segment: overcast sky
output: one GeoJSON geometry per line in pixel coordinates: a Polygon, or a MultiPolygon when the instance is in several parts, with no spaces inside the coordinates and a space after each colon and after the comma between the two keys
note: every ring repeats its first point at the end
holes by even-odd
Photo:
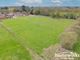
{"type": "Polygon", "coordinates": [[[19,6],[23,5],[30,6],[80,6],[80,0],[0,0],[0,6],[19,6]]]}

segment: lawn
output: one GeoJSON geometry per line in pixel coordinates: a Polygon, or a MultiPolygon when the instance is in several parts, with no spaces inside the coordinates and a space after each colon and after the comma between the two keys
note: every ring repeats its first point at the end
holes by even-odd
{"type": "Polygon", "coordinates": [[[0,60],[31,60],[31,58],[28,51],[27,51],[19,44],[15,41],[14,37],[9,34],[5,29],[0,26],[0,60]]]}
{"type": "Polygon", "coordinates": [[[49,47],[51,45],[55,45],[53,44],[59,43],[58,37],[60,34],[60,33],[64,31],[64,29],[68,27],[73,21],[69,19],[70,20],[66,19],[53,19],[48,17],[38,16],[29,16],[27,17],[19,17],[12,19],[6,19],[1,22],[6,26],[6,27],[10,29],[10,31],[14,31],[13,32],[16,36],[16,37],[12,35],[12,34],[7,31],[6,30],[5,28],[1,27],[0,28],[0,57],[2,58],[6,57],[7,58],[8,54],[9,56],[9,58],[8,59],[4,59],[5,60],[9,60],[12,55],[14,59],[15,60],[30,60],[30,56],[28,51],[25,50],[25,48],[23,48],[24,45],[29,48],[31,48],[36,52],[39,54],[44,50],[42,49],[49,47]],[[20,44],[18,42],[21,42],[22,40],[22,44],[24,44],[23,46],[20,44]],[[17,42],[16,41],[17,39],[17,42]]]}

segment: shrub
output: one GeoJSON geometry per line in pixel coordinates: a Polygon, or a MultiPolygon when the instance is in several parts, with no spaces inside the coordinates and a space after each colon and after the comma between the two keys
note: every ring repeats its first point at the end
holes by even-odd
{"type": "Polygon", "coordinates": [[[75,43],[76,43],[80,40],[78,40],[80,36],[80,20],[76,20],[76,21],[69,29],[65,29],[67,30],[65,31],[61,34],[59,38],[60,38],[60,40],[62,47],[66,48],[67,49],[73,49],[75,43]]]}
{"type": "Polygon", "coordinates": [[[64,32],[61,36],[60,38],[62,47],[70,50],[74,47],[73,46],[77,40],[78,36],[76,32],[75,32],[67,31],[69,32],[64,32]]]}

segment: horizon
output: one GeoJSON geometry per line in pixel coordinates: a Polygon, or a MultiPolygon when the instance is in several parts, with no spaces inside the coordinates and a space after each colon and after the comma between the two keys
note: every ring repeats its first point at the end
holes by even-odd
{"type": "Polygon", "coordinates": [[[20,6],[24,5],[27,6],[40,7],[62,7],[66,6],[71,7],[80,7],[80,0],[0,0],[0,7],[7,6],[20,6]]]}

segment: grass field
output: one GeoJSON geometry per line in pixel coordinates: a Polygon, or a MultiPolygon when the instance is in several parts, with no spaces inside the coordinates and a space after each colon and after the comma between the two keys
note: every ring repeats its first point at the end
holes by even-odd
{"type": "Polygon", "coordinates": [[[13,32],[16,36],[16,37],[11,34],[13,33],[9,33],[9,31],[7,31],[4,27],[0,26],[0,59],[3,60],[11,60],[11,57],[13,57],[13,60],[31,60],[31,56],[30,56],[28,51],[26,51],[24,47],[19,44],[18,41],[20,42],[22,41],[26,47],[31,48],[36,52],[39,54],[44,50],[42,49],[49,47],[51,45],[53,45],[59,42],[58,37],[60,33],[64,31],[64,29],[68,27],[73,21],[72,20],[64,19],[53,19],[48,17],[38,16],[30,16],[26,17],[19,17],[12,19],[6,19],[1,22],[7,27],[5,28],[9,28],[10,31],[13,31],[13,32]],[[16,41],[17,39],[17,43],[16,41]]]}

